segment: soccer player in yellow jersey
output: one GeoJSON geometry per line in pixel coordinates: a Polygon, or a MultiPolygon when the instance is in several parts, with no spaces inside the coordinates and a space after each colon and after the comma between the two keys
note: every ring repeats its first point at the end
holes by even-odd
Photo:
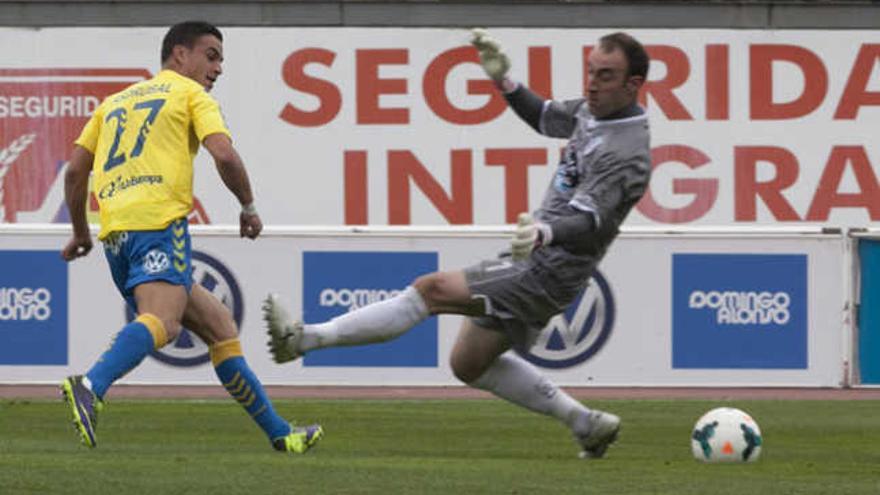
{"type": "Polygon", "coordinates": [[[320,425],[294,427],[276,413],[269,399],[244,358],[230,311],[203,287],[192,283],[191,247],[186,218],[193,205],[192,183],[194,158],[201,143],[213,157],[222,180],[241,203],[240,236],[255,239],[262,229],[246,170],[233,145],[216,100],[208,94],[222,72],[223,53],[222,34],[215,26],[198,20],[173,25],[164,37],[161,54],[162,70],[156,77],[133,85],[103,100],[78,137],[65,177],[65,192],[74,234],[61,253],[67,262],[88,254],[92,247],[85,210],[90,172],[100,209],[100,236],[116,287],[139,316],[119,331],[111,345],[86,374],[67,377],[61,385],[83,443],[90,447],[96,446],[95,424],[105,393],[112,383],[135,367],[151,352],[177,337],[183,324],[207,342],[215,372],[225,387],[267,435],[275,449],[286,452],[304,453],[324,435],[320,425]]]}

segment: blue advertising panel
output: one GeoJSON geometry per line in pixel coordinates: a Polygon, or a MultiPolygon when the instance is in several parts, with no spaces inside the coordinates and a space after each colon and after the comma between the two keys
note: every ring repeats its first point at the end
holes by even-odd
{"type": "Polygon", "coordinates": [[[68,365],[68,268],[57,251],[0,251],[0,340],[0,365],[68,365]]]}
{"type": "MultiPolygon", "coordinates": [[[[417,277],[437,270],[437,253],[389,252],[303,252],[304,279],[303,302],[304,319],[305,323],[320,323],[365,305],[387,299],[399,293],[417,277]]],[[[387,342],[361,346],[328,348],[312,351],[304,356],[303,366],[419,367],[436,367],[438,359],[437,319],[432,316],[398,338],[387,342]]]]}
{"type": "Polygon", "coordinates": [[[880,384],[880,241],[864,239],[859,239],[860,274],[860,302],[858,312],[858,336],[859,370],[860,384],[880,384]]]}
{"type": "Polygon", "coordinates": [[[673,308],[672,315],[673,337],[673,368],[802,369],[807,369],[807,256],[802,254],[673,254],[673,308]]]}

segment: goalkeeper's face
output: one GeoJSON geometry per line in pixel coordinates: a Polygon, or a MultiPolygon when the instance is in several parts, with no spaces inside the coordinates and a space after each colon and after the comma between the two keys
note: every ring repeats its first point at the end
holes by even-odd
{"type": "Polygon", "coordinates": [[[635,102],[643,79],[638,76],[630,76],[626,57],[623,51],[618,48],[607,51],[600,47],[596,47],[590,54],[588,59],[589,83],[587,90],[587,99],[590,112],[597,118],[602,118],[623,109],[635,102]]]}

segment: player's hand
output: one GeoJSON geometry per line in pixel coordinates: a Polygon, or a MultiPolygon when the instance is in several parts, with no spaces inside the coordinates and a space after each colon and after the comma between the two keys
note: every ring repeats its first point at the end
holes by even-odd
{"type": "Polygon", "coordinates": [[[471,43],[478,51],[482,67],[488,76],[497,82],[502,81],[505,77],[510,68],[510,61],[508,57],[502,49],[498,41],[491,37],[485,29],[476,28],[471,31],[472,34],[471,43]]]}
{"type": "Polygon", "coordinates": [[[80,257],[88,255],[94,245],[89,234],[83,236],[73,236],[62,250],[61,255],[64,260],[68,262],[80,257]]]}
{"type": "Polygon", "coordinates": [[[249,238],[250,239],[256,239],[262,231],[263,227],[262,221],[257,213],[253,213],[241,212],[240,217],[240,236],[249,238]]]}
{"type": "Polygon", "coordinates": [[[537,247],[538,241],[538,228],[532,216],[528,213],[520,213],[516,229],[511,240],[511,255],[514,261],[519,261],[527,259],[532,251],[537,247]]]}

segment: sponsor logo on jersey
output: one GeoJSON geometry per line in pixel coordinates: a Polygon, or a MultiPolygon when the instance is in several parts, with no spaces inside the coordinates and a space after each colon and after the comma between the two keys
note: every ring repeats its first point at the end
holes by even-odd
{"type": "Polygon", "coordinates": [[[144,185],[163,184],[163,177],[160,175],[140,175],[142,176],[118,177],[111,182],[102,187],[98,194],[98,198],[102,200],[110,198],[118,193],[123,192],[129,188],[144,185]]]}
{"type": "Polygon", "coordinates": [[[563,157],[558,166],[556,172],[554,179],[554,187],[561,193],[569,193],[576,187],[580,179],[580,175],[577,166],[576,152],[572,146],[563,151],[563,157]]]}
{"type": "Polygon", "coordinates": [[[532,347],[521,354],[527,360],[539,366],[547,368],[567,368],[579,365],[594,356],[605,345],[613,330],[615,318],[615,302],[609,283],[599,271],[595,270],[588,286],[580,292],[571,305],[562,313],[553,317],[540,333],[532,347]]]}

